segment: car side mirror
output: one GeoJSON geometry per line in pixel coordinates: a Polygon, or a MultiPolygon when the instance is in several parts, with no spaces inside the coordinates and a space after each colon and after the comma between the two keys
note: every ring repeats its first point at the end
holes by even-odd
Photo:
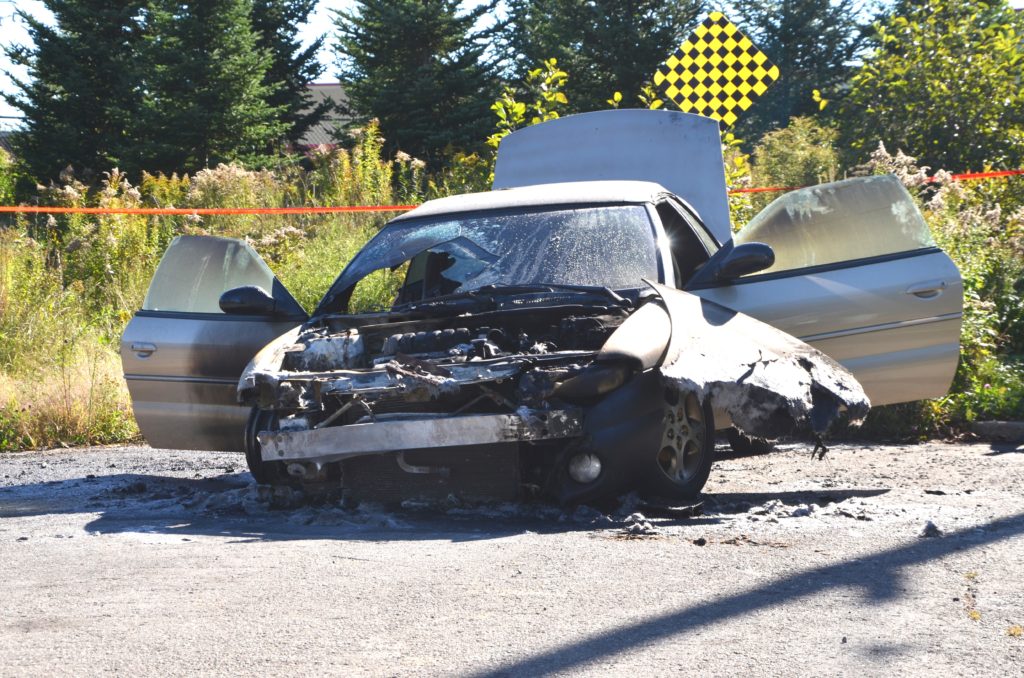
{"type": "Polygon", "coordinates": [[[755,242],[738,244],[724,259],[715,274],[715,278],[720,281],[726,281],[735,279],[739,277],[767,269],[775,263],[775,257],[773,249],[767,244],[755,242]]]}
{"type": "Polygon", "coordinates": [[[225,291],[219,298],[220,309],[226,314],[239,315],[272,316],[277,314],[276,300],[261,287],[253,285],[245,285],[225,291]]]}

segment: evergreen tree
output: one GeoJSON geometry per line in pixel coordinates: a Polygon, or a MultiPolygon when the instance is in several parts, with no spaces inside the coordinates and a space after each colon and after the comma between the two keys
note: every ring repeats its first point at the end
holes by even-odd
{"type": "Polygon", "coordinates": [[[3,98],[24,114],[24,130],[16,136],[18,152],[37,179],[43,181],[54,178],[69,164],[86,180],[116,165],[126,165],[132,149],[130,131],[141,107],[141,91],[138,86],[139,66],[136,57],[142,34],[139,15],[145,0],[130,0],[112,3],[107,0],[45,0],[44,4],[54,17],[54,26],[49,26],[21,10],[17,14],[26,25],[34,46],[4,48],[13,63],[27,68],[29,77],[22,81],[7,73],[19,91],[3,98]]]}
{"type": "Polygon", "coordinates": [[[780,79],[739,118],[736,134],[749,141],[756,141],[768,131],[786,127],[790,117],[812,115],[819,111],[819,103],[812,98],[814,90],[835,93],[849,78],[852,72],[851,64],[862,44],[862,29],[858,23],[858,3],[853,0],[734,0],[735,16],[733,20],[780,69],[780,79]]]}
{"type": "Polygon", "coordinates": [[[497,90],[492,66],[485,59],[484,35],[474,31],[474,26],[482,16],[493,9],[493,2],[460,13],[458,0],[358,0],[352,10],[338,11],[335,19],[341,83],[350,99],[350,111],[365,120],[374,117],[379,119],[388,154],[401,150],[435,164],[452,151],[472,149],[481,145],[491,127],[490,105],[497,90]]]}
{"type": "Polygon", "coordinates": [[[143,53],[148,72],[143,84],[145,91],[144,111],[140,117],[139,138],[141,166],[151,171],[194,171],[204,167],[237,160],[253,163],[265,162],[277,142],[283,138],[287,125],[282,119],[284,106],[275,107],[268,102],[277,90],[266,82],[272,59],[269,52],[259,49],[251,22],[252,0],[150,0],[147,40],[143,53]]]}
{"type": "Polygon", "coordinates": [[[1004,0],[922,0],[900,3],[896,14],[876,25],[872,39],[873,50],[853,78],[843,102],[841,135],[862,161],[882,140],[891,151],[902,150],[924,165],[953,171],[980,170],[988,166],[1017,169],[1024,160],[1024,14],[1012,10],[1004,0]]]}
{"type": "Polygon", "coordinates": [[[572,113],[607,108],[607,100],[618,90],[626,102],[635,102],[643,85],[651,80],[658,66],[670,56],[706,11],[704,0],[677,0],[670,2],[654,0],[508,0],[509,20],[505,32],[505,45],[512,71],[521,81],[529,71],[550,58],[557,58],[559,67],[570,75],[565,90],[572,113]]]}
{"type": "Polygon", "coordinates": [[[313,106],[307,86],[321,76],[324,69],[316,57],[325,42],[325,36],[320,36],[305,48],[297,37],[299,25],[306,23],[316,4],[316,0],[253,0],[252,25],[258,36],[257,46],[271,54],[271,63],[264,80],[264,85],[277,90],[267,98],[273,108],[283,107],[282,119],[288,125],[287,140],[297,142],[308,129],[321,121],[331,108],[330,102],[325,101],[313,106]]]}

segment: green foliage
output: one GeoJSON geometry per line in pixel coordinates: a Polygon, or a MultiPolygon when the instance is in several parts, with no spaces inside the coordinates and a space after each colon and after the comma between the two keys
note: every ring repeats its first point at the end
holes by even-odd
{"type": "Polygon", "coordinates": [[[54,178],[67,166],[73,165],[81,175],[91,179],[107,168],[120,164],[124,166],[125,152],[133,143],[131,130],[138,118],[142,103],[142,90],[138,85],[143,65],[136,58],[141,47],[143,31],[138,19],[146,0],[132,0],[112,3],[105,0],[45,0],[44,5],[53,14],[55,21],[52,27],[21,9],[17,14],[28,28],[33,47],[7,46],[4,50],[13,63],[26,69],[29,75],[24,81],[9,75],[18,92],[3,95],[8,103],[21,111],[25,119],[23,133],[17,136],[18,152],[32,174],[43,180],[54,178]]]}
{"type": "Polygon", "coordinates": [[[641,0],[625,3],[608,0],[510,0],[507,4],[509,21],[504,31],[506,50],[513,71],[519,79],[525,80],[536,64],[552,57],[573,76],[565,91],[570,104],[569,113],[603,109],[610,93],[618,91],[627,100],[634,100],[645,83],[652,78],[656,69],[681,42],[706,9],[704,0],[680,0],[668,3],[655,0],[641,0]]]}
{"type": "Polygon", "coordinates": [[[15,202],[15,191],[18,180],[18,173],[13,158],[4,150],[0,148],[0,205],[13,205],[15,202]]]}
{"type": "Polygon", "coordinates": [[[862,42],[862,32],[857,20],[859,4],[858,0],[788,0],[782,3],[771,0],[737,0],[731,4],[735,9],[735,21],[781,70],[780,78],[751,108],[741,114],[736,126],[738,134],[748,139],[757,140],[768,131],[786,126],[791,117],[818,114],[821,101],[814,98],[814,90],[838,90],[847,82],[852,70],[849,64],[854,61],[862,42]]]}
{"type": "Polygon", "coordinates": [[[754,183],[759,186],[798,187],[834,181],[839,173],[839,154],[835,146],[838,134],[834,129],[820,125],[811,117],[797,117],[790,119],[788,126],[768,133],[754,146],[752,175],[754,183]]]}
{"type": "MultiPolygon", "coordinates": [[[[392,192],[393,170],[392,164],[382,159],[384,151],[384,141],[377,121],[371,120],[366,126],[353,132],[354,143],[352,149],[325,147],[314,149],[308,157],[313,169],[306,175],[304,182],[305,199],[309,204],[323,206],[350,205],[375,205],[390,204],[393,198],[392,192]]],[[[422,170],[422,163],[416,163],[418,170],[422,170]]],[[[414,164],[410,156],[407,163],[414,164]]],[[[407,156],[402,155],[403,163],[407,156]]]]}
{"type": "MultiPolygon", "coordinates": [[[[752,179],[749,157],[742,149],[743,141],[737,137],[731,132],[722,130],[722,148],[727,190],[731,191],[750,187],[752,179]]],[[[729,199],[730,219],[733,231],[737,231],[745,225],[756,213],[753,201],[749,194],[732,194],[729,199]]]]}
{"type": "Polygon", "coordinates": [[[569,102],[564,92],[569,78],[567,73],[558,67],[557,59],[551,58],[544,61],[542,66],[531,70],[527,73],[523,85],[523,94],[519,95],[514,88],[505,85],[501,97],[490,106],[497,118],[496,131],[487,138],[487,145],[496,152],[502,138],[519,128],[558,118],[569,102]],[[533,99],[529,104],[519,101],[517,97],[524,95],[533,99]]]}
{"type": "Polygon", "coordinates": [[[905,4],[898,14],[876,24],[872,44],[874,49],[850,83],[850,90],[842,106],[843,140],[862,159],[879,141],[916,156],[924,165],[957,171],[990,167],[1018,168],[1024,160],[1024,88],[1024,15],[1009,8],[1004,0],[926,0],[905,4]]]}
{"type": "Polygon", "coordinates": [[[641,88],[637,98],[642,107],[652,110],[656,110],[663,107],[664,102],[655,91],[652,82],[646,82],[641,88]]]}
{"type": "Polygon", "coordinates": [[[494,157],[492,153],[486,151],[481,153],[458,153],[452,159],[448,167],[432,175],[427,181],[427,191],[425,197],[429,199],[464,193],[490,190],[493,178],[494,157]]]}
{"type": "Polygon", "coordinates": [[[123,441],[137,434],[117,365],[117,356],[97,326],[110,327],[110,318],[101,312],[91,319],[89,309],[99,296],[82,280],[65,280],[62,252],[13,229],[1,229],[0,234],[0,450],[47,444],[60,440],[74,443],[123,441]]]}
{"type": "Polygon", "coordinates": [[[271,90],[266,102],[273,108],[282,110],[281,117],[286,125],[285,137],[293,143],[298,142],[309,128],[319,123],[332,107],[328,100],[312,105],[308,85],[322,76],[324,69],[317,58],[326,41],[322,34],[305,47],[298,35],[300,26],[306,23],[316,4],[316,0],[252,0],[252,26],[258,37],[257,48],[271,55],[270,64],[263,79],[264,86],[271,90]]]}
{"type": "Polygon", "coordinates": [[[206,0],[200,3],[184,3],[179,0],[150,0],[145,46],[140,53],[149,70],[141,82],[146,94],[138,124],[142,132],[138,140],[140,168],[165,172],[192,171],[234,161],[266,165],[277,141],[287,132],[281,116],[287,105],[272,106],[269,101],[276,89],[263,81],[273,61],[270,52],[259,49],[251,22],[252,0],[206,0]]]}
{"type": "Polygon", "coordinates": [[[569,104],[564,91],[569,75],[558,67],[557,59],[551,58],[543,61],[541,66],[530,70],[520,88],[504,86],[501,94],[489,107],[496,117],[494,131],[486,140],[486,150],[479,153],[457,153],[447,168],[435,174],[427,184],[426,197],[437,197],[454,194],[489,190],[494,178],[494,167],[498,147],[505,136],[522,127],[558,118],[569,104]]]}
{"type": "Polygon", "coordinates": [[[484,56],[486,35],[474,27],[494,6],[493,1],[461,13],[458,0],[359,0],[353,9],[338,11],[335,20],[341,81],[351,102],[351,113],[365,119],[378,118],[385,140],[385,150],[389,156],[401,149],[436,166],[459,151],[470,152],[477,149],[488,128],[487,108],[496,90],[494,70],[484,56]]]}
{"type": "Polygon", "coordinates": [[[254,8],[252,0],[211,0],[199,3],[176,0],[133,0],[116,4],[91,0],[46,0],[45,5],[55,15],[52,27],[19,10],[19,16],[28,26],[33,46],[4,48],[13,62],[28,69],[29,79],[13,81],[19,91],[4,98],[25,114],[25,129],[17,136],[18,150],[32,175],[46,183],[70,165],[88,185],[98,180],[104,170],[117,166],[137,178],[142,170],[185,173],[224,162],[268,163],[282,138],[295,136],[324,111],[300,112],[306,101],[306,77],[318,73],[313,51],[301,49],[292,22],[305,17],[313,3],[301,0],[260,0],[254,8]]]}

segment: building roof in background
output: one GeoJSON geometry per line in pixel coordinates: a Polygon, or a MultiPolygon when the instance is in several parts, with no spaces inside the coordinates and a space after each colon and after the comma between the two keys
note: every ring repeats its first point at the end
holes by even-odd
{"type": "Polygon", "coordinates": [[[16,130],[8,129],[0,129],[0,148],[9,153],[13,154],[13,137],[16,130]]]}
{"type": "MultiPolygon", "coordinates": [[[[330,145],[336,144],[335,129],[343,127],[352,119],[333,108],[324,117],[320,123],[310,128],[299,141],[299,146],[308,148],[323,144],[330,145]]],[[[311,108],[326,100],[332,101],[335,105],[348,103],[348,100],[340,83],[310,83],[308,87],[311,95],[311,108]]]]}

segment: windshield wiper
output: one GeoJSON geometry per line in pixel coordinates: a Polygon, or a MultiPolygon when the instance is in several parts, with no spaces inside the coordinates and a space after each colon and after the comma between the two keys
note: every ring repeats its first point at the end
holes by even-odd
{"type": "Polygon", "coordinates": [[[514,285],[490,284],[471,290],[434,297],[428,299],[405,302],[394,306],[392,310],[407,312],[451,308],[452,302],[467,301],[476,302],[457,306],[457,310],[466,310],[464,306],[475,307],[481,304],[493,305],[496,297],[543,293],[570,292],[607,298],[619,307],[632,307],[632,302],[608,287],[547,283],[531,283],[514,285]]]}
{"type": "Polygon", "coordinates": [[[534,283],[532,284],[510,285],[487,285],[479,288],[474,292],[488,294],[525,294],[543,292],[567,291],[602,296],[611,300],[617,305],[631,307],[631,302],[606,286],[595,286],[549,283],[534,283]]]}
{"type": "Polygon", "coordinates": [[[447,294],[420,300],[415,300],[396,304],[392,307],[392,311],[399,311],[406,312],[427,310],[448,307],[452,302],[469,301],[474,302],[465,306],[476,306],[485,302],[493,304],[493,300],[485,295],[478,294],[478,290],[470,290],[470,291],[447,294]]]}

